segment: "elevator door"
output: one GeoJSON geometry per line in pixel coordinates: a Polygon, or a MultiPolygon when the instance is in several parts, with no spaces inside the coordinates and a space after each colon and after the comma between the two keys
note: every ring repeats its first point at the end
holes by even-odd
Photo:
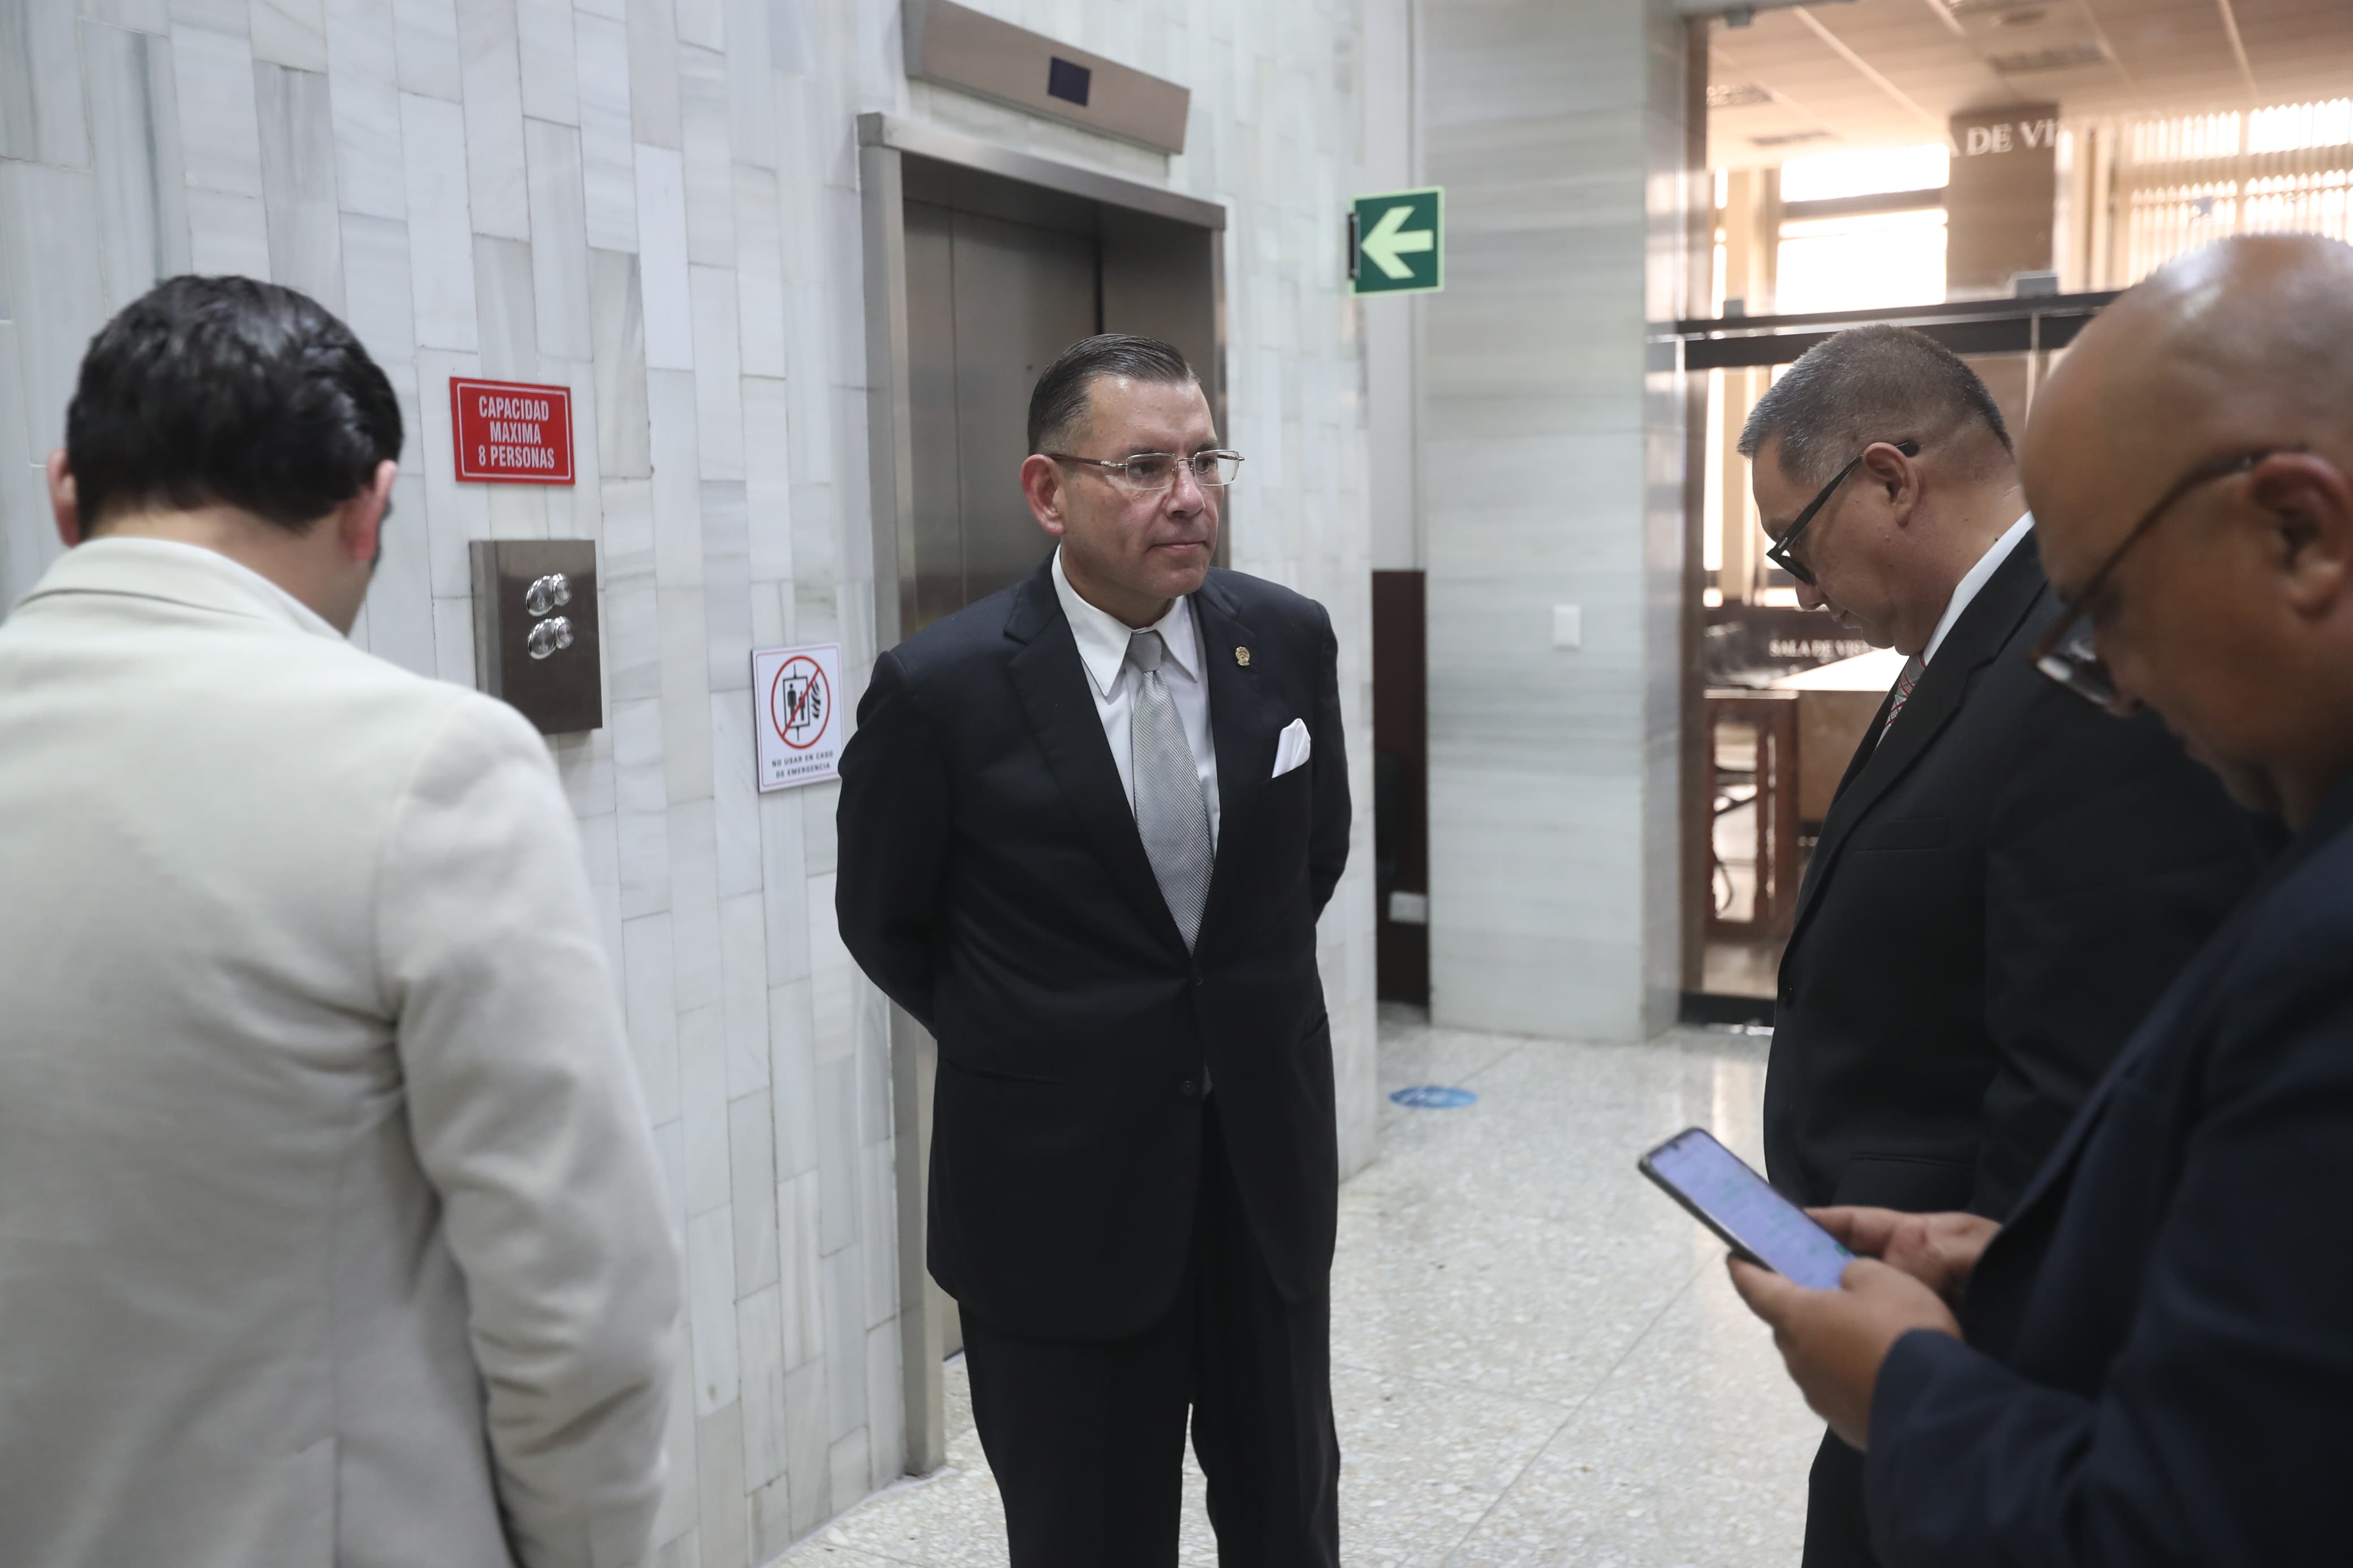
{"type": "Polygon", "coordinates": [[[1092,237],[911,200],[904,206],[913,468],[913,603],[905,634],[1025,577],[1049,556],[1053,542],[1031,515],[1021,492],[1018,470],[1029,449],[1026,427],[1029,394],[1039,374],[1066,346],[1101,330],[1101,253],[1092,237]]]}

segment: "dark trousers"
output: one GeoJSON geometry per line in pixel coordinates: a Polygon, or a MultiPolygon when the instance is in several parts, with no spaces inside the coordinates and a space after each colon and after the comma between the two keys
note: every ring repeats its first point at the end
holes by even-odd
{"type": "Polygon", "coordinates": [[[1808,1512],[1801,1568],[1877,1568],[1870,1543],[1863,1492],[1864,1456],[1827,1430],[1810,1475],[1808,1512]]]}
{"type": "Polygon", "coordinates": [[[1100,1343],[1042,1342],[1010,1334],[966,1315],[962,1326],[976,1428],[1004,1501],[1013,1568],[1174,1568],[1177,1556],[1183,1455],[1189,1405],[1193,1447],[1204,1471],[1221,1568],[1337,1568],[1337,1444],[1330,1401],[1329,1287],[1294,1304],[1273,1285],[1235,1187],[1213,1095],[1205,1110],[1202,1172],[1188,1268],[1172,1308],[1157,1325],[1133,1339],[1100,1343]]]}

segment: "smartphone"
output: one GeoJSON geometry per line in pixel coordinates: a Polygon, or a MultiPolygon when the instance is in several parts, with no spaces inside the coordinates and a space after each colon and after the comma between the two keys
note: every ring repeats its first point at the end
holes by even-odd
{"type": "Polygon", "coordinates": [[[1638,1162],[1641,1171],[1743,1258],[1813,1289],[1835,1289],[1852,1253],[1831,1235],[1769,1185],[1765,1179],[1703,1128],[1693,1127],[1651,1150],[1638,1162]]]}

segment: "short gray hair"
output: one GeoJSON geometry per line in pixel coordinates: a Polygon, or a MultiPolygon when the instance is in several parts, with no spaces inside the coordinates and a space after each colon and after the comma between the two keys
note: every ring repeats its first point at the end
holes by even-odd
{"type": "Polygon", "coordinates": [[[1791,480],[1802,485],[1821,485],[1873,442],[1916,440],[1926,446],[1978,424],[1989,429],[2005,455],[2012,454],[2012,442],[1999,405],[1980,378],[1952,351],[1915,330],[1890,324],[1873,324],[1842,331],[1809,350],[1766,391],[1750,414],[1738,440],[1738,452],[1753,459],[1763,446],[1778,439],[1779,466],[1791,480]]]}

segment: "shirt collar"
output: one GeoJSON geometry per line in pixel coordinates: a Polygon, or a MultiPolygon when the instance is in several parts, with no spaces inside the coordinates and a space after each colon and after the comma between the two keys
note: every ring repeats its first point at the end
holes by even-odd
{"type": "Polygon", "coordinates": [[[90,592],[142,594],[233,613],[274,615],[306,632],[341,641],[348,639],[313,610],[266,576],[216,551],[185,542],[138,535],[103,535],[73,547],[55,561],[26,600],[54,593],[90,592]]]}
{"type": "MultiPolygon", "coordinates": [[[[1110,698],[1125,665],[1128,647],[1134,631],[1115,616],[1086,601],[1069,582],[1059,546],[1052,560],[1051,574],[1058,599],[1071,627],[1082,660],[1100,694],[1110,698]]],[[[1187,595],[1176,598],[1161,619],[1146,629],[1161,632],[1168,659],[1187,679],[1199,680],[1198,642],[1187,595]]]]}
{"type": "Polygon", "coordinates": [[[1932,660],[1944,640],[1974,599],[2023,539],[2032,531],[2033,520],[2031,511],[2022,515],[1992,544],[1957,585],[1945,610],[1921,656],[1923,665],[1932,660]]]}

